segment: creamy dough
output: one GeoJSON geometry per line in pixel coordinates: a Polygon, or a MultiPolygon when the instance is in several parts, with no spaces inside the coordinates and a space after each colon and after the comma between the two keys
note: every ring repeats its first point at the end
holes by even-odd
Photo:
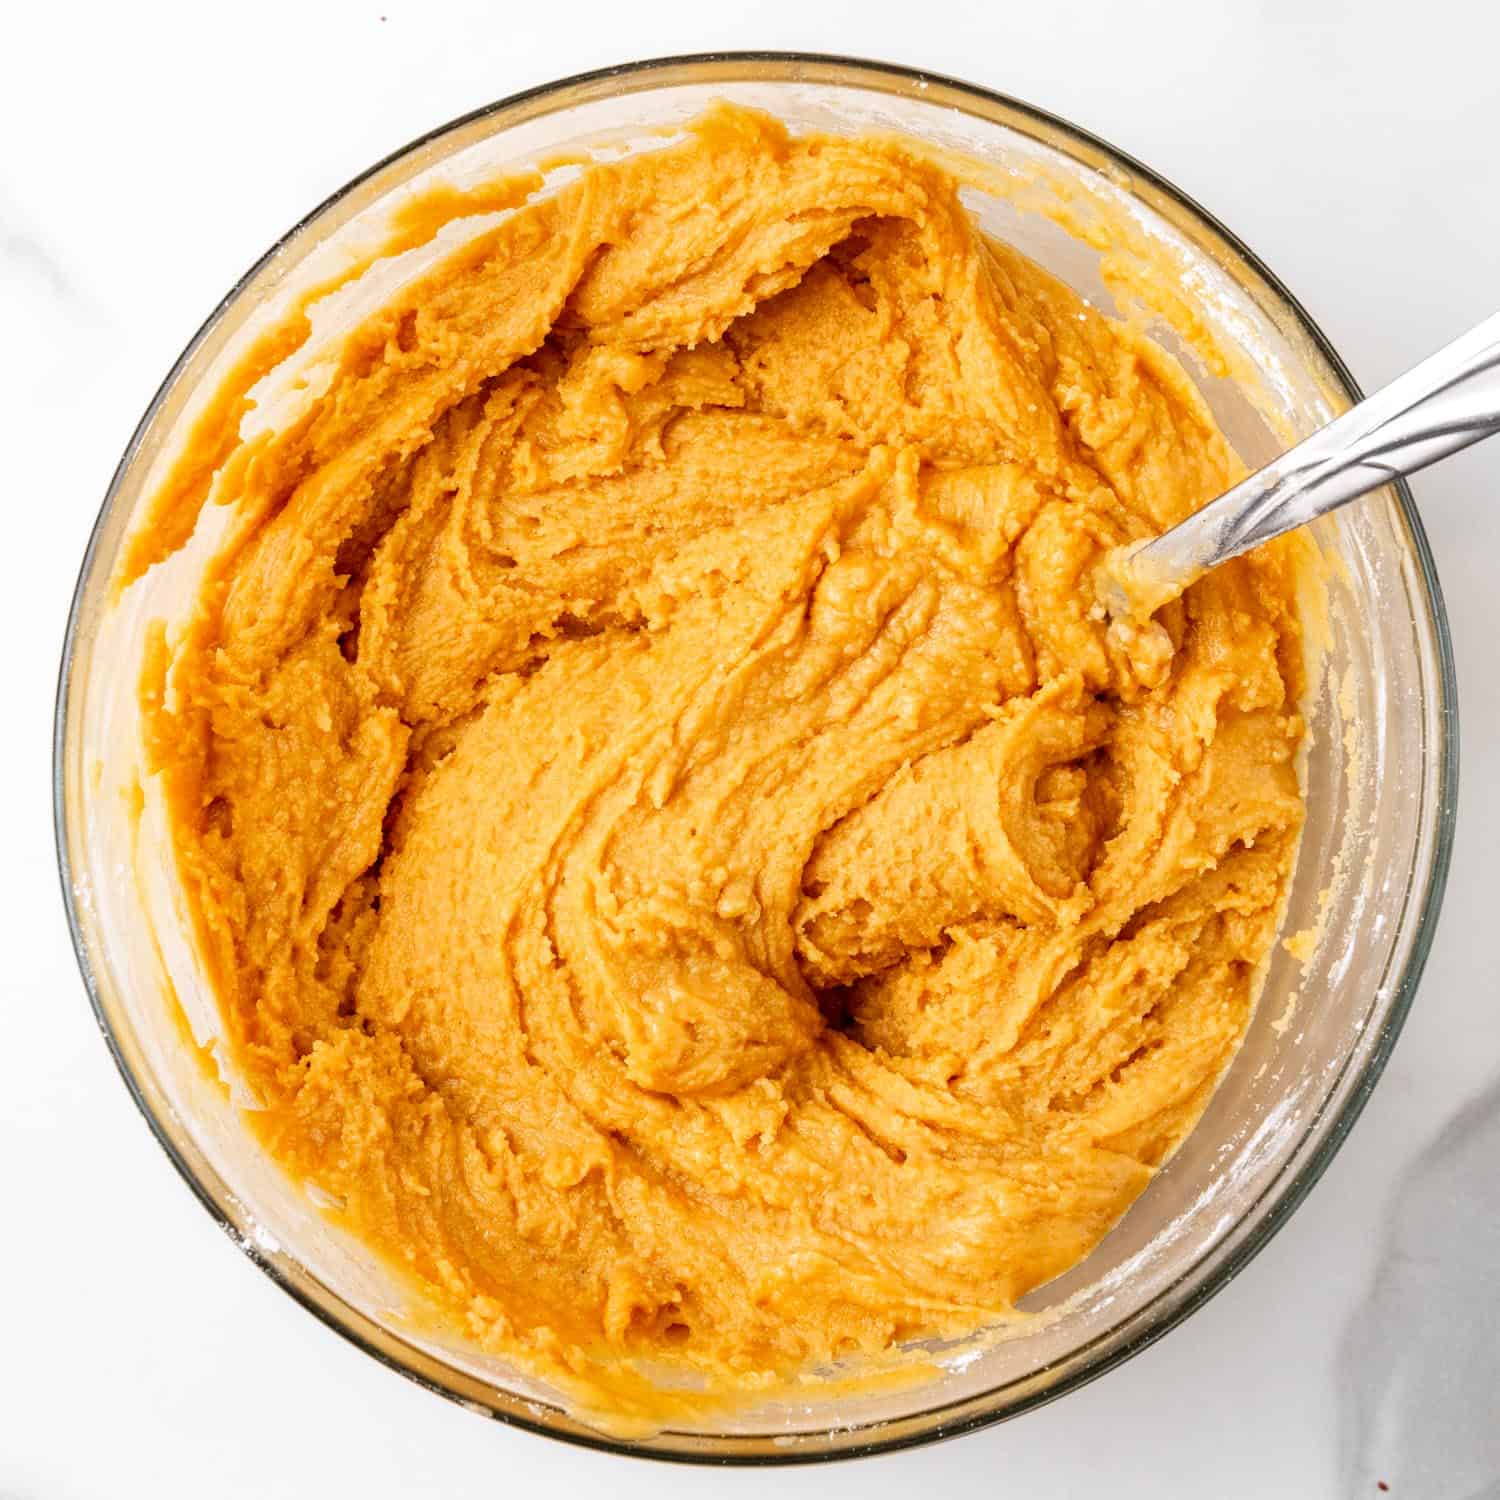
{"type": "MultiPolygon", "coordinates": [[[[342,1221],[421,1283],[471,1337],[609,1408],[643,1407],[632,1360],[685,1365],[729,1393],[855,1354],[993,1324],[1098,1242],[1195,1122],[1244,1031],[1296,848],[1301,651],[1291,552],[1273,547],[1208,577],[1158,615],[1171,652],[1132,662],[1096,616],[1091,579],[1108,548],[1168,526],[1239,477],[1237,462],[1177,365],[972,224],[949,175],[909,142],[789,137],[770,119],[725,107],[677,144],[587,172],[555,196],[523,206],[404,289],[348,339],[328,387],[284,431],[184,456],[236,513],[187,631],[154,655],[144,689],[179,868],[236,1067],[264,1102],[252,1123],[279,1162],[337,1198],[342,1221]]],[[[186,535],[180,492],[157,522],[170,547],[186,535]]]]}

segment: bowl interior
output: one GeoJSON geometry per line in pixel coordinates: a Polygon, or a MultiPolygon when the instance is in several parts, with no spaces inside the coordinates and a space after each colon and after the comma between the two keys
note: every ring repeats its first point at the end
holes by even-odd
{"type": "MultiPolygon", "coordinates": [[[[59,709],[60,852],[80,959],[104,1029],[151,1124],[202,1199],[253,1255],[319,1315],[413,1376],[485,1411],[581,1441],[608,1441],[515,1368],[433,1331],[402,1286],[254,1147],[232,1093],[185,1035],[206,1043],[215,1033],[214,1002],[198,974],[167,858],[160,809],[140,766],[136,683],[147,626],[181,618],[224,518],[210,513],[190,546],[109,605],[108,579],[139,505],[203,396],[245,342],[294,295],[378,235],[401,196],[436,179],[468,184],[564,150],[607,156],[661,146],[663,133],[722,97],[770,110],[796,129],[902,132],[952,150],[983,166],[965,195],[980,221],[1106,309],[1123,260],[1185,290],[1225,359],[1215,366],[1160,316],[1151,331],[1184,362],[1243,459],[1253,467],[1328,420],[1348,396],[1309,326],[1234,243],[1148,174],[1085,137],[1016,105],[944,82],[867,66],[806,60],[728,59],[654,65],[557,86],[457,123],[375,170],[305,222],[232,293],[169,378],[121,465],[79,582],[59,709]],[[1070,231],[1083,216],[1110,228],[1113,263],[1070,231]]],[[[1024,1409],[1140,1347],[1231,1276],[1300,1197],[1350,1123],[1395,1034],[1424,954],[1445,858],[1452,789],[1446,723],[1452,696],[1440,605],[1407,499],[1391,490],[1318,525],[1314,538],[1328,562],[1326,651],[1311,698],[1307,825],[1283,931],[1307,934],[1298,960],[1279,945],[1244,1046],[1197,1129],[1103,1244],[1084,1263],[1026,1300],[1038,1317],[1019,1334],[934,1347],[943,1379],[902,1391],[779,1400],[630,1441],[665,1456],[756,1459],[823,1457],[912,1441],[1024,1409]]],[[[380,288],[486,221],[454,225],[438,247],[377,268],[363,289],[320,310],[309,363],[380,288]]],[[[274,419],[284,382],[252,420],[274,419]]]]}

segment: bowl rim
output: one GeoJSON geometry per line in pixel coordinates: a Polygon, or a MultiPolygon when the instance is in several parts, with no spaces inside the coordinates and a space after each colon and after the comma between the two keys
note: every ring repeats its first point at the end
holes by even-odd
{"type": "MultiPolygon", "coordinates": [[[[1297,333],[1308,342],[1339,398],[1356,403],[1363,395],[1338,352],[1298,299],[1250,247],[1186,192],[1144,163],[1082,126],[999,90],[912,66],[830,53],[765,50],[732,50],[666,55],[588,70],[512,93],[427,130],[347,181],[292,226],[235,281],[174,361],[126,443],[91,530],[69,605],[55,696],[52,756],[53,823],[59,874],[70,937],[93,1014],[127,1089],[169,1160],[214,1221],[273,1282],[320,1321],[387,1367],[444,1397],[527,1432],[598,1451],[671,1462],[753,1467],[835,1461],[922,1446],[1005,1421],[1081,1387],[1145,1349],[1223,1289],[1271,1240],[1323,1174],[1365,1106],[1405,1022],[1431,948],[1451,861],[1456,816],[1459,750],[1456,674],[1447,614],[1431,551],[1410,487],[1400,478],[1390,485],[1419,581],[1434,653],[1435,737],[1429,755],[1436,802],[1430,863],[1422,889],[1407,891],[1413,940],[1380,1029],[1329,1128],[1295,1165],[1287,1163],[1238,1217],[1246,1232],[1185,1296],[1171,1300],[1192,1266],[1134,1314],[1144,1325],[1088,1358],[1089,1346],[1108,1342],[1119,1329],[1106,1329],[1072,1353],[1085,1356],[1076,1369],[997,1408],[973,1410],[946,1422],[944,1412],[982,1402],[1003,1386],[868,1427],[869,1438],[833,1448],[792,1447],[766,1452],[711,1451],[714,1442],[755,1440],[746,1435],[683,1433],[708,1451],[656,1447],[656,1438],[624,1439],[576,1426],[565,1429],[463,1395],[401,1357],[437,1362],[396,1335],[389,1334],[298,1262],[298,1279],[239,1227],[172,1138],[135,1073],[104,1006],[84,932],[69,853],[69,825],[75,815],[67,785],[66,756],[80,621],[106,525],[147,434],[187,365],[248,287],[299,235],[389,168],[465,129],[531,107],[526,119],[572,107],[577,90],[614,84],[622,94],[691,82],[794,82],[862,87],[877,92],[942,91],[959,108],[971,100],[1039,128],[1051,146],[1061,141],[1075,159],[1096,157],[1217,238],[1272,298],[1297,333]],[[673,76],[702,67],[719,70],[711,81],[673,76]],[[314,1297],[303,1279],[320,1290],[328,1305],[314,1297]],[[881,1435],[885,1426],[920,1427],[881,1435]],[[552,110],[535,108],[548,99],[560,99],[552,110]]],[[[1307,1129],[1315,1127],[1354,1060],[1347,1057],[1307,1129]]],[[[826,1429],[797,1435],[808,1443],[830,1435],[826,1429]]]]}

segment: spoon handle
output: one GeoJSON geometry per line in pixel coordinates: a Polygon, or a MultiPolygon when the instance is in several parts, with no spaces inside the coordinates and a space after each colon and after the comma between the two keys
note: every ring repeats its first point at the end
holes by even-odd
{"type": "Polygon", "coordinates": [[[1398,477],[1416,471],[1464,447],[1500,431],[1500,316],[1497,312],[1161,536],[1132,551],[1131,568],[1155,579],[1172,579],[1178,590],[1207,570],[1289,530],[1305,524],[1398,477]]]}

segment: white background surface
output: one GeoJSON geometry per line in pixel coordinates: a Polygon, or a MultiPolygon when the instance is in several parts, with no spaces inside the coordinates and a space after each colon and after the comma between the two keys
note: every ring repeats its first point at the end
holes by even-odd
{"type": "Polygon", "coordinates": [[[0,20],[0,499],[10,542],[0,600],[5,662],[0,764],[7,800],[0,859],[0,1497],[490,1494],[815,1494],[1347,1496],[1500,1496],[1500,990],[1494,851],[1500,843],[1500,439],[1416,481],[1453,622],[1464,724],[1460,829],[1446,909],[1427,976],[1393,1063],[1347,1146],[1287,1228],[1235,1283],[1163,1342],[1090,1387],[1020,1421],[942,1446],[826,1470],[695,1472],[588,1454],[486,1422],[397,1378],[314,1322],[247,1262],[192,1200],[134,1110],[94,1028],[64,928],[50,828],[49,733],[56,660],[77,563],[115,461],[162,374],[228,285],[293,221],[368,163],[444,119],[561,74],[649,55],[723,47],[834,50],[927,66],[1016,94],[1089,126],[1168,175],[1246,238],[1304,301],[1369,390],[1500,305],[1500,22],[1493,4],[1244,0],[1231,4],[917,0],[745,5],[545,3],[72,3],[55,1],[0,20]]]}

